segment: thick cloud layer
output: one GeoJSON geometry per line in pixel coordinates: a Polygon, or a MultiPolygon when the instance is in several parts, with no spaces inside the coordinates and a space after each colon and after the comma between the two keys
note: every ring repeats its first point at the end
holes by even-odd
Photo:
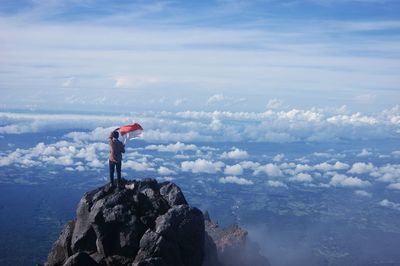
{"type": "MultiPolygon", "coordinates": [[[[207,178],[221,184],[250,185],[262,185],[267,187],[285,189],[295,186],[317,187],[326,188],[333,187],[345,189],[354,189],[354,195],[361,197],[371,197],[373,188],[378,185],[390,191],[400,190],[400,164],[389,163],[377,165],[369,161],[370,157],[365,157],[366,161],[357,161],[353,163],[346,163],[346,160],[359,159],[356,155],[360,150],[353,150],[349,155],[341,153],[339,157],[332,153],[330,157],[322,156],[315,156],[313,152],[300,158],[289,159],[285,154],[281,153],[265,157],[254,155],[243,148],[232,147],[223,149],[180,142],[167,144],[153,144],[142,147],[128,147],[123,162],[125,171],[146,172],[154,176],[166,179],[177,178],[207,178]],[[333,158],[340,157],[341,161],[333,158]]],[[[103,142],[93,141],[87,141],[87,137],[81,138],[76,135],[71,139],[71,134],[66,134],[63,139],[46,144],[41,142],[30,148],[19,148],[2,151],[0,159],[0,167],[19,167],[23,168],[55,166],[68,171],[102,171],[106,172],[108,156],[108,145],[105,138],[103,142]]],[[[396,154],[390,153],[384,156],[396,158],[396,154]]],[[[101,131],[95,129],[92,133],[101,131]]]]}
{"type": "MultiPolygon", "coordinates": [[[[164,179],[195,178],[204,183],[204,179],[223,185],[227,184],[252,186],[260,185],[270,189],[288,189],[297,186],[354,190],[354,195],[360,197],[374,197],[373,189],[377,186],[394,193],[400,189],[400,165],[395,163],[399,155],[398,149],[390,150],[385,155],[375,148],[365,147],[354,148],[351,143],[363,137],[367,140],[382,139],[389,136],[393,139],[397,139],[399,134],[400,115],[399,106],[376,115],[342,114],[320,110],[267,111],[262,113],[202,112],[150,112],[139,115],[85,115],[0,113],[0,138],[24,138],[27,133],[38,132],[45,136],[52,136],[53,132],[61,130],[61,135],[23,148],[10,146],[0,151],[0,167],[6,168],[13,167],[58,167],[68,171],[102,171],[106,174],[108,154],[107,138],[111,130],[119,126],[134,122],[140,122],[145,129],[142,138],[146,142],[139,146],[128,146],[123,162],[125,171],[135,171],[164,179]],[[344,139],[348,143],[345,150],[318,150],[300,151],[297,158],[278,149],[275,153],[266,155],[260,147],[269,143],[252,143],[272,141],[280,143],[282,135],[291,136],[286,141],[300,140],[304,143],[315,143],[319,147],[321,141],[332,143],[344,139]],[[306,136],[325,136],[319,139],[306,136]],[[272,139],[270,131],[278,138],[272,139]],[[220,143],[233,142],[228,146],[220,143]]],[[[295,145],[290,143],[283,145],[295,145]]]]}
{"type": "MultiPolygon", "coordinates": [[[[33,132],[44,132],[49,130],[70,129],[79,129],[90,130],[90,132],[75,131],[70,133],[66,136],[75,140],[100,140],[105,138],[110,130],[127,123],[140,122],[145,129],[142,138],[149,142],[183,142],[204,141],[209,142],[224,141],[241,142],[245,141],[268,142],[285,142],[306,141],[310,142],[331,141],[337,141],[343,139],[375,139],[400,138],[400,106],[392,108],[375,115],[364,115],[360,113],[341,114],[341,110],[336,113],[331,111],[311,109],[311,110],[267,111],[259,113],[249,112],[198,112],[190,111],[173,113],[169,112],[150,112],[138,114],[116,116],[47,114],[0,113],[0,134],[19,134],[33,132]]],[[[222,156],[234,159],[241,159],[246,158],[248,154],[241,152],[237,147],[222,156]]],[[[369,156],[371,152],[366,149],[359,152],[360,157],[369,156]]],[[[178,147],[169,147],[166,149],[182,149],[178,143],[178,147]]],[[[158,147],[147,147],[152,150],[158,147]]]]}

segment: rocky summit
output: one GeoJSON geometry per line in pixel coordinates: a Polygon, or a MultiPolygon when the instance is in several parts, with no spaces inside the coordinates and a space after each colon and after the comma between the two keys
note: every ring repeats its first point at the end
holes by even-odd
{"type": "Polygon", "coordinates": [[[159,183],[153,179],[138,180],[131,181],[123,180],[121,189],[106,185],[86,193],[80,201],[77,210],[76,218],[66,224],[58,239],[54,243],[45,266],[109,266],[114,265],[147,266],[240,266],[252,265],[259,266],[269,265],[267,259],[259,255],[257,245],[247,240],[247,232],[237,226],[226,228],[221,228],[210,220],[208,213],[204,215],[199,209],[189,206],[180,188],[172,182],[159,183]]]}

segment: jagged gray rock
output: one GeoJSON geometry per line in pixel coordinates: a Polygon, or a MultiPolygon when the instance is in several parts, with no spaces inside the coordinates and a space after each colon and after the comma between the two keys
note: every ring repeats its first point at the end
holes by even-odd
{"type": "MultiPolygon", "coordinates": [[[[110,266],[114,265],[131,266],[217,266],[226,265],[226,256],[230,256],[231,252],[238,252],[244,242],[240,239],[220,233],[206,214],[206,221],[201,211],[189,206],[180,188],[171,182],[158,183],[155,179],[147,179],[140,181],[132,181],[122,180],[123,187],[119,189],[106,185],[84,194],[78,205],[76,219],[66,224],[58,240],[54,243],[45,266],[76,266],[85,265],[110,266]],[[221,237],[232,242],[221,249],[221,237]],[[214,226],[214,230],[205,229],[211,225],[214,226]]],[[[242,256],[240,260],[241,266],[262,264],[249,264],[242,259],[250,259],[242,256]]]]}
{"type": "MultiPolygon", "coordinates": [[[[269,266],[270,264],[268,260],[259,253],[260,249],[256,243],[251,241],[248,237],[248,233],[237,225],[233,225],[226,228],[222,228],[217,224],[213,222],[209,218],[205,220],[205,226],[206,234],[212,239],[217,251],[219,264],[225,266],[269,266]]],[[[210,264],[211,266],[216,264],[210,264]]]]}
{"type": "Polygon", "coordinates": [[[63,266],[96,266],[98,265],[95,260],[86,253],[84,252],[78,252],[67,259],[63,266]]]}
{"type": "Polygon", "coordinates": [[[87,256],[98,265],[202,265],[204,253],[204,220],[200,210],[188,206],[185,198],[179,187],[170,182],[160,183],[153,179],[146,179],[142,181],[129,181],[123,180],[123,189],[116,189],[108,185],[99,188],[85,194],[79,203],[77,210],[77,218],[66,225],[59,238],[54,244],[46,265],[80,265],[81,261],[88,261],[87,256]]]}
{"type": "Polygon", "coordinates": [[[62,265],[64,261],[66,261],[68,257],[72,256],[72,252],[70,244],[71,243],[72,235],[75,223],[75,221],[69,221],[65,226],[59,238],[53,245],[53,249],[51,253],[49,254],[48,259],[48,263],[51,265],[60,266],[62,265]]]}

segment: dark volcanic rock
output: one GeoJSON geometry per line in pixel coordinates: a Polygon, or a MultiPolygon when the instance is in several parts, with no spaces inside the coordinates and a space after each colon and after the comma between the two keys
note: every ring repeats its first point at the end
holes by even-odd
{"type": "Polygon", "coordinates": [[[216,245],[214,242],[214,240],[210,237],[208,233],[206,231],[205,235],[204,244],[204,249],[205,255],[203,261],[203,266],[219,266],[222,264],[219,262],[218,255],[216,245]]]}
{"type": "MultiPolygon", "coordinates": [[[[258,245],[248,239],[248,232],[236,225],[225,228],[220,228],[218,224],[214,223],[208,218],[205,222],[206,233],[213,241],[213,243],[216,247],[217,252],[220,265],[227,266],[269,266],[270,264],[268,260],[259,253],[260,249],[258,245]]],[[[211,252],[212,255],[213,250],[210,246],[211,252]]],[[[211,262],[210,266],[213,265],[214,261],[211,262]]]]}
{"type": "Polygon", "coordinates": [[[98,263],[86,253],[84,252],[79,252],[69,257],[63,266],[98,266],[98,263]]]}
{"type": "Polygon", "coordinates": [[[204,253],[204,219],[200,210],[188,206],[185,198],[179,187],[170,182],[160,183],[153,179],[146,179],[142,181],[123,181],[123,188],[119,189],[107,185],[86,193],[79,203],[77,210],[77,218],[66,225],[59,238],[54,244],[46,265],[52,266],[73,265],[133,265],[184,265],[202,265],[204,253]]]}
{"type": "Polygon", "coordinates": [[[69,221],[65,226],[59,238],[53,245],[52,250],[49,255],[48,258],[48,263],[51,265],[61,266],[68,257],[72,255],[71,246],[71,240],[74,227],[75,223],[75,221],[69,221]]]}
{"type": "Polygon", "coordinates": [[[187,204],[186,200],[183,194],[179,188],[175,184],[168,182],[160,188],[160,192],[162,196],[166,199],[171,206],[183,204],[187,204]]]}
{"type": "Polygon", "coordinates": [[[259,263],[267,260],[256,260],[260,258],[257,252],[244,252],[240,250],[247,247],[247,233],[240,228],[224,230],[213,224],[206,214],[206,222],[201,211],[189,206],[180,188],[171,182],[158,183],[155,179],[147,179],[140,181],[130,181],[122,180],[123,188],[118,189],[107,185],[86,193],[80,201],[78,206],[76,219],[68,223],[64,228],[58,240],[54,243],[45,266],[93,266],[179,266],[268,265],[259,263]],[[233,256],[239,254],[234,264],[230,264],[233,256]]]}

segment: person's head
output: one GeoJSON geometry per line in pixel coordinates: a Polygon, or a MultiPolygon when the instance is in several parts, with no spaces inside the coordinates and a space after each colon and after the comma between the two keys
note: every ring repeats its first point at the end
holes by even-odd
{"type": "Polygon", "coordinates": [[[114,139],[115,138],[118,139],[119,137],[119,132],[117,131],[113,131],[112,135],[114,139]]]}

